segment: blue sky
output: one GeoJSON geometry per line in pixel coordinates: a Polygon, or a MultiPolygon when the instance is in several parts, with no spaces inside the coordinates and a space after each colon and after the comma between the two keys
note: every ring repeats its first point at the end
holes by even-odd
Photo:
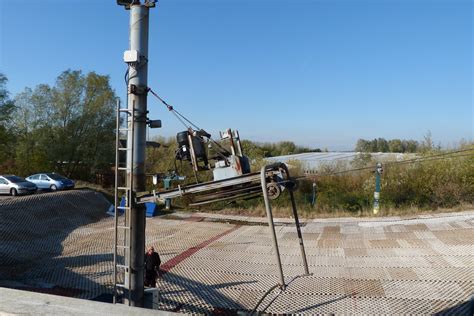
{"type": "MultiPolygon", "coordinates": [[[[239,129],[242,138],[257,141],[291,140],[300,145],[338,150],[351,150],[358,138],[372,139],[377,137],[415,139],[420,140],[430,130],[435,141],[450,147],[462,138],[470,140],[474,139],[473,88],[473,2],[469,0],[230,0],[160,0],[150,16],[149,86],[199,126],[214,134],[229,127],[239,129]]],[[[110,76],[112,86],[120,97],[125,97],[123,51],[127,49],[129,12],[116,5],[116,0],[70,0],[14,1],[0,0],[0,71],[9,78],[8,88],[13,96],[27,87],[34,87],[41,83],[54,84],[55,78],[66,69],[92,71],[110,76]]],[[[172,136],[184,128],[173,116],[150,96],[148,106],[151,118],[163,120],[163,129],[152,131],[152,135],[172,136]]]]}

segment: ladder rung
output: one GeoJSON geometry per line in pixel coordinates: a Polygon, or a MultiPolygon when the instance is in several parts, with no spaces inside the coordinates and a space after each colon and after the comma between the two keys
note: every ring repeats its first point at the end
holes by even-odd
{"type": "Polygon", "coordinates": [[[117,169],[121,171],[130,171],[131,169],[132,168],[122,167],[118,167],[117,169]]]}
{"type": "Polygon", "coordinates": [[[117,264],[116,267],[118,268],[125,269],[129,269],[129,266],[125,265],[117,264]]]}
{"type": "Polygon", "coordinates": [[[117,209],[127,210],[131,208],[128,206],[117,206],[117,209]]]}
{"type": "Polygon", "coordinates": [[[122,132],[126,131],[130,131],[130,129],[126,128],[119,128],[119,131],[121,132],[124,131],[122,132]]]}
{"type": "Polygon", "coordinates": [[[117,283],[115,286],[118,287],[128,289],[128,287],[124,284],[117,283]]]}
{"type": "Polygon", "coordinates": [[[123,151],[127,151],[132,149],[130,148],[118,148],[118,150],[123,151]]]}
{"type": "Polygon", "coordinates": [[[130,247],[131,246],[121,245],[116,245],[116,248],[129,249],[130,247]]]}
{"type": "Polygon", "coordinates": [[[130,191],[131,189],[128,187],[117,187],[118,190],[126,190],[130,191]]]}
{"type": "Polygon", "coordinates": [[[130,229],[130,227],[128,226],[117,226],[118,229],[130,229]]]}
{"type": "Polygon", "coordinates": [[[131,111],[127,108],[120,108],[119,111],[122,112],[129,112],[131,111]]]}

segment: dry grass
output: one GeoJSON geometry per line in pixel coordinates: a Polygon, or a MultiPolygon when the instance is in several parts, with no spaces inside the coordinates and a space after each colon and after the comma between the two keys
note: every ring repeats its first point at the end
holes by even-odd
{"type": "Polygon", "coordinates": [[[105,188],[99,185],[92,183],[84,181],[78,180],[75,184],[75,188],[78,189],[87,189],[95,191],[102,193],[107,200],[112,203],[114,202],[114,189],[112,188],[105,188]]]}
{"type": "MultiPolygon", "coordinates": [[[[453,208],[423,209],[412,207],[403,209],[391,208],[382,208],[377,215],[374,215],[372,211],[366,210],[355,212],[345,210],[325,211],[320,211],[313,209],[298,209],[298,213],[299,217],[307,219],[326,218],[353,217],[373,217],[394,216],[407,217],[425,214],[432,214],[456,212],[474,209],[474,205],[470,204],[463,204],[453,208]]],[[[226,208],[218,211],[214,210],[207,210],[201,209],[200,212],[216,213],[220,214],[259,217],[266,217],[266,212],[264,206],[256,206],[258,207],[246,208],[226,208]]],[[[272,212],[274,217],[283,218],[287,218],[292,217],[292,209],[288,207],[272,207],[272,212]]]]}

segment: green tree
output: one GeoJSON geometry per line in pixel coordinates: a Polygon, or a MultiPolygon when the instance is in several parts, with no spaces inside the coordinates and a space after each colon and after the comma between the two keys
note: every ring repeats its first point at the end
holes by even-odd
{"type": "Polygon", "coordinates": [[[366,140],[362,139],[359,139],[356,144],[355,151],[360,152],[370,152],[371,150],[370,146],[370,142],[366,140]]]}
{"type": "Polygon", "coordinates": [[[402,143],[404,151],[404,152],[413,153],[417,152],[419,147],[419,143],[417,141],[413,140],[403,140],[402,143]]]}
{"type": "Polygon", "coordinates": [[[391,139],[393,140],[389,140],[388,144],[389,148],[389,151],[393,153],[400,153],[404,152],[403,147],[402,141],[399,139],[391,139]]]}
{"type": "Polygon", "coordinates": [[[16,97],[15,125],[19,139],[17,146],[17,162],[23,173],[29,173],[43,169],[49,169],[53,168],[68,175],[78,178],[92,178],[95,171],[100,169],[109,168],[114,161],[115,115],[115,93],[110,86],[108,76],[104,76],[91,72],[85,75],[80,71],[67,70],[58,77],[54,86],[42,85],[37,86],[34,90],[27,89],[16,97]]]}
{"type": "Polygon", "coordinates": [[[37,151],[36,140],[38,139],[38,135],[33,133],[35,126],[37,123],[35,117],[35,106],[31,101],[33,92],[30,88],[26,88],[23,92],[19,93],[15,98],[15,111],[13,116],[14,126],[14,130],[16,135],[15,164],[16,174],[25,175],[36,169],[40,169],[41,168],[32,162],[35,161],[37,151]]]}
{"type": "Polygon", "coordinates": [[[383,138],[373,139],[372,141],[361,139],[358,140],[355,147],[355,151],[360,152],[386,152],[401,153],[408,152],[413,153],[417,152],[421,150],[427,151],[434,148],[430,133],[428,134],[422,144],[414,140],[405,140],[395,139],[387,140],[383,138]]]}
{"type": "Polygon", "coordinates": [[[386,139],[382,138],[378,138],[377,143],[377,151],[380,152],[387,152],[389,151],[389,147],[388,142],[386,139]]]}
{"type": "Polygon", "coordinates": [[[378,143],[377,139],[374,138],[371,142],[370,140],[370,152],[378,152],[378,143]]]}
{"type": "Polygon", "coordinates": [[[361,168],[373,165],[375,164],[370,153],[365,152],[361,152],[351,161],[351,165],[355,168],[361,168]]]}
{"type": "Polygon", "coordinates": [[[248,156],[251,159],[260,159],[264,157],[264,149],[260,146],[259,146],[255,143],[249,140],[242,140],[241,143],[242,148],[244,155],[248,156]]]}
{"type": "Polygon", "coordinates": [[[6,87],[6,84],[8,80],[4,74],[0,73],[0,172],[8,171],[8,166],[11,161],[13,156],[14,144],[14,134],[11,129],[11,124],[12,114],[14,110],[14,103],[10,100],[8,91],[6,87]]]}
{"type": "Polygon", "coordinates": [[[278,155],[284,155],[295,154],[296,149],[296,145],[293,142],[289,141],[283,141],[278,143],[277,142],[276,150],[278,153],[278,155]]]}
{"type": "Polygon", "coordinates": [[[434,147],[434,142],[433,140],[431,131],[429,131],[423,136],[423,140],[421,142],[420,147],[420,151],[424,153],[429,152],[433,150],[435,146],[434,147]]]}

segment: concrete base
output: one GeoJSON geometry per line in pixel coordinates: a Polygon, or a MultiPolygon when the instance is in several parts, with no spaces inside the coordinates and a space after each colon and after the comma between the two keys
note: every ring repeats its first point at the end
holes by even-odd
{"type": "Polygon", "coordinates": [[[56,315],[61,316],[72,315],[76,316],[81,315],[87,316],[96,315],[127,315],[131,316],[135,315],[139,316],[156,315],[177,315],[176,313],[152,310],[141,308],[131,307],[119,304],[104,303],[72,298],[58,296],[18,290],[0,288],[0,315],[47,315],[52,316],[56,315]]]}

